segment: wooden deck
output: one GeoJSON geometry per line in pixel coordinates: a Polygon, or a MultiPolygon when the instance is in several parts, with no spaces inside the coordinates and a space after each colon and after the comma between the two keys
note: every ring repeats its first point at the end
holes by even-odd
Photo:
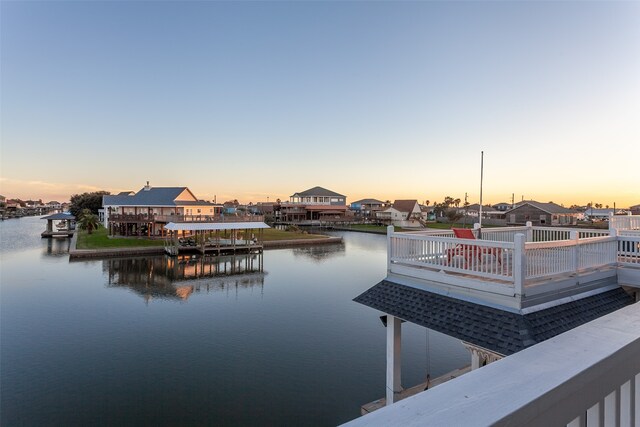
{"type": "MultiPolygon", "coordinates": [[[[463,368],[457,369],[430,381],[429,388],[432,388],[450,380],[458,377],[472,370],[470,365],[463,368]]],[[[365,415],[376,410],[386,406],[386,398],[382,398],[361,406],[361,415],[365,415]]],[[[425,390],[427,383],[425,382],[404,390],[400,394],[399,400],[415,395],[425,390]]]]}

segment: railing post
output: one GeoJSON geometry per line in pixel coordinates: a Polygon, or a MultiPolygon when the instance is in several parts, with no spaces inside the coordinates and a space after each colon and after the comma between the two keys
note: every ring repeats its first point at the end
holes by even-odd
{"type": "Polygon", "coordinates": [[[571,230],[570,233],[570,240],[573,241],[572,251],[573,273],[577,273],[579,266],[579,235],[577,230],[571,230]]]}
{"type": "Polygon", "coordinates": [[[526,276],[526,269],[525,235],[521,233],[517,233],[514,237],[514,251],[513,270],[515,294],[517,296],[525,296],[524,287],[526,276]]]}
{"type": "Polygon", "coordinates": [[[390,273],[391,271],[392,248],[391,238],[394,232],[394,227],[393,225],[389,225],[388,227],[387,225],[387,272],[390,273]]]}
{"type": "Polygon", "coordinates": [[[531,221],[527,221],[526,224],[527,229],[526,232],[526,241],[531,242],[533,242],[533,230],[532,223],[531,221]]]}

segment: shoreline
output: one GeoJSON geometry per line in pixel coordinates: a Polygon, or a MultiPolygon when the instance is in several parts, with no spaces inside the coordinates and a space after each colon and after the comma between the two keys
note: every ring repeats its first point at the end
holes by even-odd
{"type": "MultiPolygon", "coordinates": [[[[164,246],[139,247],[123,248],[93,249],[77,249],[77,233],[73,234],[69,250],[69,261],[78,260],[125,257],[130,256],[157,255],[161,255],[165,253],[164,246]]],[[[308,246],[330,244],[342,243],[342,237],[337,237],[329,236],[324,238],[308,239],[280,240],[266,241],[262,243],[265,250],[272,249],[281,249],[302,246],[308,246]]]]}

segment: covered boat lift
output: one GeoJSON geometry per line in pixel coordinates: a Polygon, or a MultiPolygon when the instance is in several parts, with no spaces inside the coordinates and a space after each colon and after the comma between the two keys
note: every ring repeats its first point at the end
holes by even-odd
{"type": "Polygon", "coordinates": [[[163,228],[168,232],[165,239],[165,252],[173,256],[186,252],[215,253],[219,254],[238,253],[261,253],[263,249],[263,229],[271,228],[263,222],[182,222],[176,223],[170,222],[163,228]]]}
{"type": "Polygon", "coordinates": [[[41,237],[71,237],[75,230],[75,216],[68,212],[64,212],[62,213],[58,213],[43,217],[42,219],[47,220],[47,227],[45,231],[41,233],[41,237]],[[56,226],[56,231],[53,230],[53,221],[61,221],[56,226]]]}

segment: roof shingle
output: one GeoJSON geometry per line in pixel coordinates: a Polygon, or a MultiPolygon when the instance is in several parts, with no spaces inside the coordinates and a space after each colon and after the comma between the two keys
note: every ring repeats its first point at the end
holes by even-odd
{"type": "Polygon", "coordinates": [[[518,314],[433,293],[423,290],[384,280],[354,299],[354,301],[427,328],[432,329],[479,346],[503,355],[509,355],[514,353],[633,303],[633,299],[620,287],[606,292],[528,314],[518,314]]]}

